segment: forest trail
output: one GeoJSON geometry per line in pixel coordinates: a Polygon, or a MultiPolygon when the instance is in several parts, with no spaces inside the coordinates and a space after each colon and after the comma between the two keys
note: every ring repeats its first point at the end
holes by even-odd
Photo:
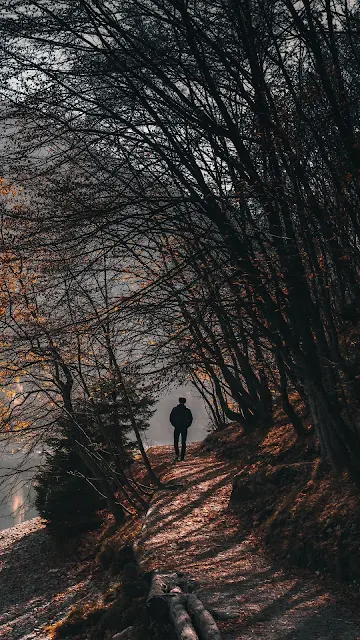
{"type": "Polygon", "coordinates": [[[173,464],[173,448],[164,446],[152,450],[152,455],[170,467],[161,480],[168,482],[174,481],[183,485],[182,489],[159,491],[153,498],[139,542],[140,559],[146,568],[182,571],[188,573],[200,583],[198,593],[208,607],[228,612],[230,620],[218,623],[224,640],[360,640],[360,612],[358,597],[353,599],[341,594],[341,587],[331,587],[331,580],[300,570],[284,570],[256,550],[252,539],[241,539],[235,517],[227,510],[231,489],[231,480],[236,470],[236,464],[201,452],[199,444],[189,445],[186,461],[173,464]]]}

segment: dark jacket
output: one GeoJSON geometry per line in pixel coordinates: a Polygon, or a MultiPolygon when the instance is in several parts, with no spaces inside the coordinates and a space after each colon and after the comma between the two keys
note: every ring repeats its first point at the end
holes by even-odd
{"type": "Polygon", "coordinates": [[[173,408],[170,414],[170,421],[172,425],[176,428],[183,429],[190,427],[192,423],[193,417],[191,412],[184,404],[180,404],[173,408]]]}

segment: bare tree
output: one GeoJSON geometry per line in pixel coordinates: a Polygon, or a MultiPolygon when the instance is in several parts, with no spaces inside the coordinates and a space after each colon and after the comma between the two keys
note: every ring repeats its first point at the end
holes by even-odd
{"type": "Polygon", "coordinates": [[[130,251],[132,242],[152,259],[151,242],[156,235],[181,236],[189,245],[187,259],[206,228],[209,240],[204,269],[211,274],[215,256],[240,313],[236,320],[223,322],[223,299],[209,307],[217,313],[216,334],[204,317],[192,330],[205,369],[215,361],[232,395],[253,414],[255,403],[270,407],[267,378],[262,374],[267,352],[278,364],[280,384],[284,400],[287,381],[296,386],[306,399],[323,451],[337,470],[346,469],[360,485],[360,440],[351,409],[356,401],[356,366],[343,347],[343,339],[359,318],[359,154],[357,98],[359,94],[358,8],[334,1],[293,3],[289,0],[189,2],[182,0],[133,0],[125,3],[84,0],[73,8],[73,3],[30,2],[25,9],[17,0],[8,0],[2,27],[3,49],[7,57],[7,99],[28,134],[18,142],[26,158],[51,145],[52,153],[32,164],[34,172],[46,179],[46,187],[59,214],[54,221],[40,181],[36,183],[42,208],[33,225],[65,242],[76,228],[82,240],[98,237],[99,230],[130,251]],[[247,378],[255,393],[241,383],[247,361],[235,353],[239,326],[244,326],[257,364],[247,378]],[[242,372],[235,385],[229,363],[236,355],[236,367],[242,359],[242,372]],[[226,345],[227,363],[218,338],[226,345]],[[251,394],[253,407],[246,406],[251,394]]]}

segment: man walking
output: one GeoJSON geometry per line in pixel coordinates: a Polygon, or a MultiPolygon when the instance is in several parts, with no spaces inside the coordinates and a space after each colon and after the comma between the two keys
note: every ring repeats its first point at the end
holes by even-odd
{"type": "Polygon", "coordinates": [[[184,460],[186,451],[186,447],[187,431],[191,424],[192,424],[193,418],[191,411],[185,406],[186,402],[186,398],[180,397],[179,400],[179,404],[173,408],[170,414],[170,421],[174,428],[174,437],[175,461],[179,461],[179,439],[181,434],[181,460],[184,460]]]}

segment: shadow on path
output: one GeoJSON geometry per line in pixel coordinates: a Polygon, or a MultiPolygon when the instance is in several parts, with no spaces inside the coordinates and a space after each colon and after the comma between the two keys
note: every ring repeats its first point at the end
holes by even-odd
{"type": "Polygon", "coordinates": [[[28,639],[37,636],[34,630],[53,622],[62,617],[72,604],[81,601],[82,595],[86,596],[86,587],[89,581],[89,573],[87,565],[83,561],[78,565],[74,560],[65,562],[56,551],[53,544],[40,523],[38,530],[33,531],[10,544],[2,546],[0,558],[0,637],[9,640],[28,639]]]}
{"type": "Polygon", "coordinates": [[[199,582],[199,594],[208,606],[226,613],[234,618],[220,624],[223,640],[360,640],[360,611],[340,602],[337,594],[328,592],[317,578],[306,577],[298,572],[285,571],[258,553],[250,539],[244,539],[239,535],[237,519],[227,509],[232,486],[232,479],[237,470],[234,462],[223,462],[211,455],[199,455],[199,445],[190,445],[187,460],[175,465],[171,464],[172,450],[168,447],[168,471],[161,480],[181,482],[184,488],[174,491],[160,491],[154,497],[139,544],[139,550],[142,561],[146,567],[170,570],[186,571],[199,582]]]}

